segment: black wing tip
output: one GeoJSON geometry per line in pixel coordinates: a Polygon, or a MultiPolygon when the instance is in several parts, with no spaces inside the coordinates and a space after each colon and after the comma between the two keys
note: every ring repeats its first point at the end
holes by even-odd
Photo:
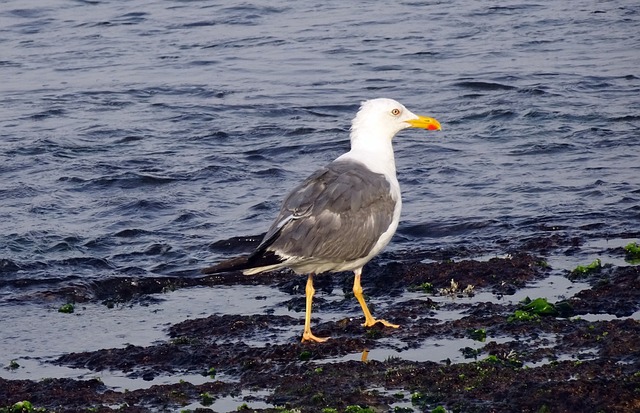
{"type": "Polygon", "coordinates": [[[245,256],[236,257],[222,262],[213,266],[205,268],[201,270],[201,274],[213,274],[236,271],[241,270],[245,270],[283,263],[284,259],[272,251],[262,251],[262,254],[253,254],[245,256]]]}
{"type": "Polygon", "coordinates": [[[200,270],[200,273],[206,275],[214,274],[218,273],[216,266],[212,266],[200,270]]]}
{"type": "Polygon", "coordinates": [[[203,274],[213,274],[245,269],[249,268],[248,263],[249,256],[240,256],[224,261],[213,266],[202,269],[201,272],[203,274]]]}

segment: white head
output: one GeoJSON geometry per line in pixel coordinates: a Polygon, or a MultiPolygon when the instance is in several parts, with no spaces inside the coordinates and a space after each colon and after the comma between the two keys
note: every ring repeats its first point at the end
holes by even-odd
{"type": "Polygon", "coordinates": [[[431,130],[441,130],[439,122],[435,119],[417,115],[410,111],[400,103],[392,99],[382,98],[378,98],[362,102],[360,109],[352,122],[351,131],[351,141],[352,145],[366,142],[371,145],[378,146],[375,144],[389,144],[395,135],[401,130],[412,127],[421,128],[431,130]]]}

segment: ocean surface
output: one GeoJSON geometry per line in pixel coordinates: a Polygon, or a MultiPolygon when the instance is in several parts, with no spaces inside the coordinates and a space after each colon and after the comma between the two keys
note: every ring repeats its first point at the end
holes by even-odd
{"type": "Polygon", "coordinates": [[[497,254],[521,240],[558,233],[598,242],[640,230],[640,4],[636,1],[497,2],[489,1],[310,2],[120,1],[10,1],[0,1],[0,289],[2,364],[14,353],[6,328],[32,309],[41,309],[51,292],[109,277],[189,275],[236,252],[212,247],[232,238],[256,236],[267,230],[286,192],[316,169],[348,150],[350,122],[363,100],[379,97],[396,98],[414,112],[439,119],[444,131],[403,130],[395,139],[396,161],[404,202],[401,224],[387,251],[454,249],[462,245],[497,254]]]}

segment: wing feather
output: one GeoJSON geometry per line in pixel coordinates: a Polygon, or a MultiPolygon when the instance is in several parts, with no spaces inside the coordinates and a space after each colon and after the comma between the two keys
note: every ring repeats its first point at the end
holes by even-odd
{"type": "Polygon", "coordinates": [[[317,171],[288,194],[283,203],[280,213],[267,233],[258,251],[270,250],[282,256],[343,261],[355,260],[367,256],[380,237],[389,227],[392,221],[396,202],[390,190],[390,184],[384,175],[372,172],[361,163],[350,160],[335,161],[317,171]]]}

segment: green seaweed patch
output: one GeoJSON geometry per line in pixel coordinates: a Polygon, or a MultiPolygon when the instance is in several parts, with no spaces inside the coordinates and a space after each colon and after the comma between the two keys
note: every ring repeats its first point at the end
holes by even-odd
{"type": "Polygon", "coordinates": [[[624,248],[626,254],[625,261],[633,265],[640,264],[640,245],[636,242],[632,242],[627,244],[624,248]]]}
{"type": "Polygon", "coordinates": [[[467,330],[468,337],[476,341],[485,342],[487,336],[487,332],[486,329],[482,328],[480,329],[471,329],[467,330]]]}
{"type": "Polygon", "coordinates": [[[428,411],[426,409],[439,401],[437,397],[433,395],[427,393],[423,393],[419,391],[415,391],[415,392],[411,394],[411,404],[420,408],[424,411],[428,411]]]}
{"type": "Polygon", "coordinates": [[[11,360],[8,366],[4,368],[7,370],[15,370],[19,368],[20,366],[20,364],[15,360],[11,360]]]}
{"type": "Polygon", "coordinates": [[[575,278],[599,272],[602,268],[602,261],[598,258],[591,263],[587,265],[578,265],[575,269],[571,271],[571,275],[575,278]]]}
{"type": "Polygon", "coordinates": [[[558,312],[553,304],[548,302],[546,298],[537,298],[532,300],[527,297],[523,301],[524,305],[523,310],[536,314],[543,316],[548,315],[554,316],[558,314],[558,312]]]}
{"type": "Polygon", "coordinates": [[[374,413],[374,410],[369,407],[362,407],[358,405],[351,405],[346,407],[345,412],[346,413],[374,413]]]}
{"type": "Polygon", "coordinates": [[[68,313],[66,314],[74,313],[75,309],[74,304],[70,303],[69,303],[62,305],[58,310],[58,312],[63,313],[68,313]]]}
{"type": "Polygon", "coordinates": [[[550,304],[546,298],[537,298],[532,300],[528,297],[522,301],[519,309],[515,310],[513,314],[508,317],[507,322],[524,322],[539,321],[542,316],[557,316],[560,314],[555,305],[551,303],[550,304]]]}
{"type": "Polygon", "coordinates": [[[200,394],[201,404],[204,406],[209,406],[213,404],[213,397],[207,392],[200,394]]]}
{"type": "Polygon", "coordinates": [[[14,404],[8,407],[0,408],[0,413],[37,413],[46,412],[46,408],[35,408],[30,401],[21,401],[14,404]]]}
{"type": "Polygon", "coordinates": [[[216,379],[215,378],[217,372],[215,367],[211,367],[202,375],[204,376],[208,376],[212,379],[216,379]]]}
{"type": "Polygon", "coordinates": [[[505,367],[519,368],[523,366],[523,362],[518,357],[517,353],[512,350],[508,353],[499,355],[493,354],[488,356],[480,362],[482,363],[507,366],[505,367]]]}
{"type": "Polygon", "coordinates": [[[522,310],[515,310],[513,314],[508,317],[507,320],[509,322],[526,322],[537,321],[541,318],[538,315],[529,313],[529,312],[522,310]]]}
{"type": "Polygon", "coordinates": [[[416,405],[420,405],[422,403],[426,402],[426,398],[424,394],[418,391],[415,391],[411,396],[411,400],[412,404],[416,405]]]}
{"type": "Polygon", "coordinates": [[[421,291],[427,294],[433,294],[435,290],[433,284],[429,282],[424,282],[424,283],[410,287],[410,290],[417,291],[421,291]]]}

